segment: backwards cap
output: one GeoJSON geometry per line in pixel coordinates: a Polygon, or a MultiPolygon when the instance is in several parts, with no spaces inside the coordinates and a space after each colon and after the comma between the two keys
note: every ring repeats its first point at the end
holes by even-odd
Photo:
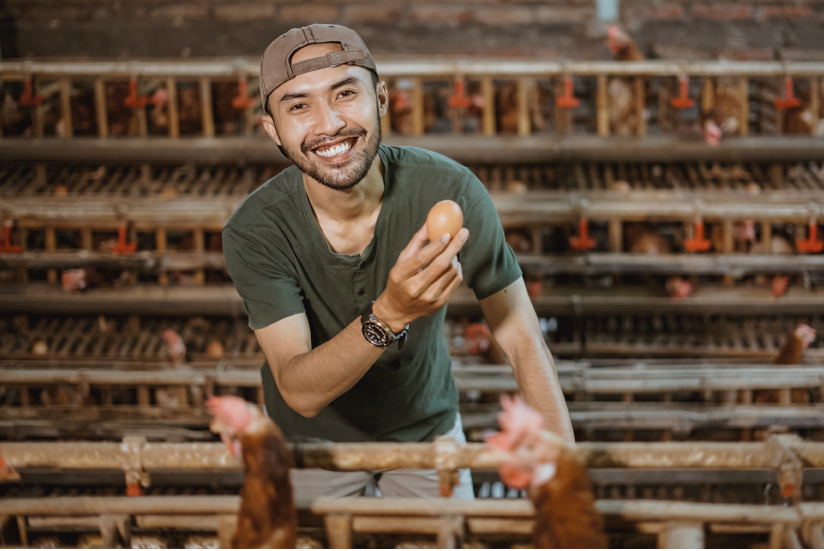
{"type": "Polygon", "coordinates": [[[301,74],[329,67],[335,67],[345,64],[361,66],[377,74],[374,61],[364,42],[355,31],[341,25],[325,24],[314,24],[305,27],[292,29],[274,40],[266,49],[262,57],[259,76],[261,99],[264,111],[268,114],[267,100],[269,95],[279,86],[301,74]],[[296,51],[308,45],[323,43],[340,43],[342,52],[330,52],[323,56],[291,64],[291,58],[296,51]]]}

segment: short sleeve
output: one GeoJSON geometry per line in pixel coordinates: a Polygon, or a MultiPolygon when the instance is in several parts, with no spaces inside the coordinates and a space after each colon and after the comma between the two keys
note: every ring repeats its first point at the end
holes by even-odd
{"type": "Polygon", "coordinates": [[[512,248],[506,243],[504,232],[497,212],[485,187],[468,169],[464,175],[465,181],[456,200],[464,212],[464,225],[470,232],[469,238],[459,254],[464,280],[468,287],[472,289],[478,299],[487,298],[510,285],[523,275],[512,248]]]}
{"type": "Polygon", "coordinates": [[[249,327],[254,330],[263,328],[289,316],[305,312],[301,291],[289,260],[276,248],[264,247],[261,243],[226,225],[223,230],[223,245],[227,271],[244,303],[249,319],[249,327]]]}

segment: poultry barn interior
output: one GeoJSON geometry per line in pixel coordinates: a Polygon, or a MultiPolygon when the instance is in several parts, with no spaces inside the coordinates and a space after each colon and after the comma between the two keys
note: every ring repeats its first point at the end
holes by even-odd
{"type": "Polygon", "coordinates": [[[431,470],[442,496],[451,496],[462,469],[471,469],[475,500],[381,497],[376,481],[352,497],[302,499],[279,493],[277,507],[297,527],[283,545],[301,548],[529,548],[534,546],[640,548],[824,548],[824,0],[746,0],[723,3],[700,0],[576,0],[452,2],[213,0],[6,0],[0,8],[0,546],[42,548],[198,548],[275,546],[255,517],[276,507],[255,505],[252,480],[281,477],[288,486],[288,468],[339,471],[431,470]],[[462,284],[449,296],[443,329],[467,444],[436,435],[423,441],[332,442],[283,437],[259,408],[241,410],[276,436],[275,464],[254,472],[250,436],[235,455],[217,425],[234,423],[240,400],[264,406],[263,353],[224,257],[223,227],[248,195],[293,164],[267,135],[259,85],[260,55],[279,34],[314,23],[334,23],[356,30],[368,46],[388,93],[388,111],[379,121],[383,145],[432,150],[464,165],[488,191],[555,366],[577,444],[560,443],[542,431],[538,444],[552,447],[557,466],[539,491],[508,482],[505,437],[525,405],[509,396],[527,397],[471,288],[462,284]]]}

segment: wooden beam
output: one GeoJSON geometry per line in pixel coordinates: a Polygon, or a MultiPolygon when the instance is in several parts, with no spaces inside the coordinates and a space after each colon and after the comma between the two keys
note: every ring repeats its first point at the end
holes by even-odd
{"type": "Polygon", "coordinates": [[[412,115],[412,136],[423,136],[425,132],[425,121],[423,84],[420,78],[413,78],[412,95],[412,101],[413,103],[411,117],[412,115]]]}
{"type": "Polygon", "coordinates": [[[517,131],[519,136],[529,136],[531,133],[531,125],[529,109],[529,87],[533,82],[525,77],[521,77],[517,79],[517,131]]]}
{"type": "Polygon", "coordinates": [[[824,131],[824,127],[820,126],[821,112],[821,90],[820,85],[821,81],[821,77],[810,77],[810,101],[809,112],[811,116],[810,123],[812,136],[821,136],[824,131]]]}
{"type": "Polygon", "coordinates": [[[642,137],[647,135],[646,99],[646,88],[644,76],[636,76],[634,79],[634,92],[635,110],[637,118],[637,136],[642,137]]]}
{"type": "Polygon", "coordinates": [[[739,100],[741,107],[741,119],[739,122],[738,130],[738,135],[742,137],[748,136],[749,132],[749,116],[750,112],[749,103],[749,79],[745,76],[740,76],[738,82],[738,90],[739,100]]]}
{"type": "Polygon", "coordinates": [[[177,87],[176,80],[171,77],[166,80],[166,88],[168,96],[167,102],[168,128],[168,137],[175,139],[179,137],[179,113],[177,87]]]}
{"type": "Polygon", "coordinates": [[[107,102],[105,81],[102,77],[95,79],[94,85],[95,113],[96,118],[97,134],[100,139],[107,139],[109,132],[108,123],[107,102]]]}

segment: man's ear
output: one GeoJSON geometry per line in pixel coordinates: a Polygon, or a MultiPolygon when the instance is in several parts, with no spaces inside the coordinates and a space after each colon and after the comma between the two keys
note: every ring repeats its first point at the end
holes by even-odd
{"type": "Polygon", "coordinates": [[[282,144],[275,126],[273,119],[270,115],[264,114],[261,118],[262,123],[264,128],[272,140],[275,141],[278,146],[282,146],[282,144]]]}
{"type": "Polygon", "coordinates": [[[387,87],[385,81],[381,81],[377,84],[376,91],[376,95],[378,102],[379,110],[379,114],[381,118],[387,114],[389,106],[389,97],[387,87]]]}

